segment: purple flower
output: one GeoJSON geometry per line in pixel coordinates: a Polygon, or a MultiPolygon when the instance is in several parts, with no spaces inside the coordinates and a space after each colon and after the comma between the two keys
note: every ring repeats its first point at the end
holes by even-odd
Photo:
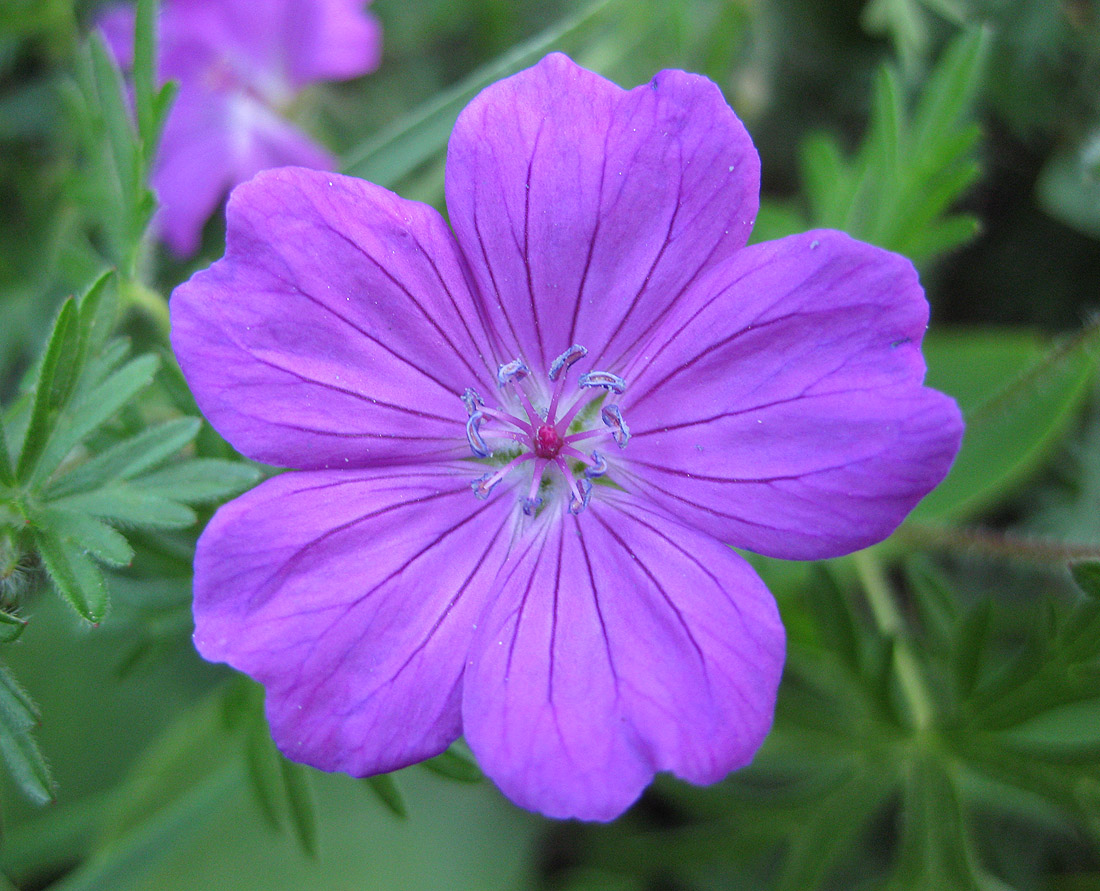
{"type": "MultiPolygon", "coordinates": [[[[380,61],[381,35],[377,21],[363,10],[370,0],[164,0],[159,22],[160,78],[179,80],[179,91],[165,128],[152,179],[161,206],[158,223],[162,236],[174,252],[183,257],[197,250],[203,225],[231,188],[267,168],[291,164],[324,170],[333,169],[337,163],[324,149],[283,118],[281,112],[304,86],[318,81],[349,79],[373,71],[380,61]]],[[[118,61],[128,69],[132,64],[134,8],[119,6],[108,10],[99,25],[118,61]]]]}
{"type": "Polygon", "coordinates": [[[294,468],[220,509],[199,541],[195,580],[196,646],[207,659],[227,662],[264,683],[273,736],[289,758],[357,775],[389,771],[434,755],[463,733],[485,771],[514,802],[552,816],[610,820],[631,804],[658,770],[706,784],[749,762],[770,727],[785,639],[773,599],[749,565],[724,542],[781,558],[826,558],[877,543],[944,476],[959,445],[962,421],[952,400],[923,386],[922,338],[929,310],[909,261],[831,230],[745,247],[758,204],[759,162],[750,138],[713,83],[673,70],[628,93],[558,54],[485,90],[460,116],[449,144],[446,191],[453,232],[436,211],[359,180],[297,169],[270,170],[237,189],[229,201],[227,256],[177,289],[172,301],[174,348],[205,415],[239,450],[256,460],[294,468]]]}

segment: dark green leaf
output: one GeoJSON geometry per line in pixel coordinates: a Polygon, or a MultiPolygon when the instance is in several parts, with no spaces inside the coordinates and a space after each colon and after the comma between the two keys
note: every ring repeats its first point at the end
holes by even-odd
{"type": "Polygon", "coordinates": [[[193,440],[201,426],[201,420],[190,418],[180,418],[152,427],[133,437],[115,445],[56,479],[47,490],[47,498],[58,498],[85,491],[112,481],[129,479],[165,461],[193,440]]]}
{"type": "Polygon", "coordinates": [[[895,874],[889,888],[904,891],[915,889],[949,889],[959,891],[978,888],[967,842],[967,832],[957,794],[942,765],[932,759],[920,759],[908,764],[903,784],[902,833],[901,851],[895,874]]]}
{"type": "Polygon", "coordinates": [[[63,303],[46,347],[35,386],[30,418],[23,446],[16,469],[16,477],[23,482],[30,476],[50,436],[56,411],[67,394],[67,388],[71,381],[67,368],[74,362],[78,336],[77,323],[77,310],[75,301],[70,298],[63,303]]]}
{"type": "Polygon", "coordinates": [[[285,785],[280,763],[283,759],[275,747],[262,712],[259,712],[246,731],[245,740],[245,756],[250,784],[256,800],[266,821],[274,828],[280,825],[280,804],[285,785]]]}
{"type": "Polygon", "coordinates": [[[459,112],[486,86],[533,64],[549,52],[594,31],[600,24],[610,20],[627,5],[623,0],[597,0],[573,16],[551,27],[479,69],[475,73],[395,123],[366,144],[350,153],[341,166],[345,173],[391,188],[401,179],[444,149],[459,112]]]}
{"type": "Polygon", "coordinates": [[[407,818],[408,813],[399,789],[392,774],[386,773],[365,778],[364,782],[388,810],[401,819],[407,818]]]}
{"type": "Polygon", "coordinates": [[[281,764],[292,826],[304,851],[312,857],[317,856],[317,818],[308,769],[282,757],[281,764]]]}
{"type": "Polygon", "coordinates": [[[27,621],[0,609],[0,643],[9,643],[18,639],[22,635],[27,623],[27,621]]]}
{"type": "Polygon", "coordinates": [[[261,472],[256,468],[241,462],[209,458],[200,458],[186,461],[134,480],[134,485],[150,492],[159,494],[187,504],[193,504],[214,501],[229,495],[238,494],[256,482],[261,472]]]}
{"type": "Polygon", "coordinates": [[[483,777],[481,770],[472,759],[452,746],[441,754],[421,762],[421,766],[437,774],[452,780],[472,783],[481,781],[483,777]]]}
{"type": "Polygon", "coordinates": [[[0,752],[13,778],[23,793],[36,804],[43,804],[53,799],[54,783],[49,768],[30,734],[31,730],[37,725],[39,715],[36,707],[5,666],[0,665],[0,752]]]}
{"type": "Polygon", "coordinates": [[[159,528],[182,528],[193,524],[196,519],[195,513],[183,505],[161,496],[147,492],[130,483],[120,482],[89,492],[66,497],[53,502],[53,506],[87,514],[120,523],[159,528]]]}
{"type": "Polygon", "coordinates": [[[47,571],[58,591],[83,618],[94,624],[100,622],[107,611],[108,597],[106,586],[101,573],[95,563],[79,546],[60,538],[52,530],[35,530],[34,539],[47,571]]]}
{"type": "Polygon", "coordinates": [[[1076,583],[1089,597],[1100,600],[1100,561],[1087,561],[1073,564],[1071,568],[1071,573],[1076,583]]]}
{"type": "Polygon", "coordinates": [[[815,621],[821,641],[827,650],[838,657],[853,675],[860,675],[862,668],[862,662],[859,647],[859,628],[847,597],[832,574],[824,566],[817,564],[806,599],[815,621]]]}

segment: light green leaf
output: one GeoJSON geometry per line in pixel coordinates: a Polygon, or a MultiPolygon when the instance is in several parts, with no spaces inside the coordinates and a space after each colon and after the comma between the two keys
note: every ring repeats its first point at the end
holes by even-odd
{"type": "Polygon", "coordinates": [[[56,479],[47,489],[46,497],[53,499],[88,490],[111,481],[129,479],[165,461],[193,440],[202,425],[200,420],[192,418],[180,418],[152,427],[133,437],[111,447],[56,479]]]}
{"type": "Polygon", "coordinates": [[[79,305],[81,348],[80,354],[83,359],[98,353],[106,343],[116,324],[118,308],[117,284],[114,271],[110,269],[103,271],[80,300],[79,305]]]}
{"type": "Polygon", "coordinates": [[[77,396],[64,412],[37,465],[31,478],[32,482],[41,484],[53,473],[75,447],[87,436],[105,422],[151,382],[159,364],[158,357],[149,354],[131,360],[100,383],[77,396]]]}
{"type": "Polygon", "coordinates": [[[100,561],[116,567],[129,565],[133,557],[133,550],[121,534],[106,524],[84,513],[52,507],[34,508],[29,515],[30,522],[37,528],[48,531],[74,547],[90,553],[100,561]]]}
{"type": "Polygon", "coordinates": [[[28,479],[52,432],[56,411],[67,396],[72,382],[71,367],[75,364],[78,335],[77,326],[77,310],[75,302],[70,298],[63,303],[45,350],[36,381],[30,419],[16,470],[16,477],[22,481],[28,479]]]}
{"type": "Polygon", "coordinates": [[[66,497],[53,502],[52,506],[85,513],[120,523],[161,528],[182,528],[193,524],[197,518],[190,509],[179,503],[155,494],[147,492],[130,483],[117,483],[89,492],[66,497]]]}
{"type": "Polygon", "coordinates": [[[41,718],[38,708],[4,665],[0,663],[0,714],[6,727],[25,730],[36,726],[41,718]]]}
{"type": "Polygon", "coordinates": [[[918,521],[966,518],[1007,494],[1033,470],[1056,442],[1088,393],[1100,359],[1096,344],[1099,328],[1094,326],[1050,348],[1033,364],[1026,360],[1035,353],[1031,335],[1009,332],[961,332],[932,334],[924,344],[929,367],[928,384],[957,397],[967,423],[962,448],[946,480],[919,504],[911,516],[918,521]]]}
{"type": "Polygon", "coordinates": [[[80,547],[63,539],[51,530],[35,529],[34,539],[47,571],[58,591],[83,618],[94,624],[102,620],[107,610],[108,594],[102,575],[95,563],[80,547]]]}
{"type": "Polygon", "coordinates": [[[202,503],[217,500],[229,495],[238,494],[256,482],[260,476],[260,471],[256,468],[241,462],[209,458],[199,458],[185,461],[134,480],[134,485],[149,491],[188,504],[202,503]]]}

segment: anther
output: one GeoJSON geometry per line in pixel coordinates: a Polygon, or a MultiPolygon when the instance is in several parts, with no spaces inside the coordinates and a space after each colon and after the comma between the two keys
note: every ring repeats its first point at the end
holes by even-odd
{"type": "Polygon", "coordinates": [[[613,437],[619,448],[625,448],[630,436],[630,431],[622,415],[621,410],[617,404],[605,405],[601,408],[601,416],[604,424],[610,428],[613,437]]]}
{"type": "Polygon", "coordinates": [[[529,373],[529,369],[522,359],[517,358],[508,363],[502,364],[498,367],[498,372],[497,377],[499,386],[503,388],[508,384],[524,379],[529,373]]]}
{"type": "Polygon", "coordinates": [[[466,388],[461,398],[466,408],[468,415],[472,416],[480,408],[484,406],[484,401],[478,392],[470,388],[466,388]]]}
{"type": "Polygon", "coordinates": [[[471,482],[471,487],[478,498],[483,500],[488,498],[491,491],[500,480],[500,473],[486,473],[471,482]]]}
{"type": "Polygon", "coordinates": [[[594,464],[585,470],[585,476],[590,479],[602,476],[608,471],[608,464],[605,458],[597,451],[592,450],[590,457],[594,464]]]}
{"type": "Polygon", "coordinates": [[[492,452],[488,447],[481,435],[479,427],[485,416],[479,411],[475,411],[469,416],[466,426],[466,432],[469,446],[473,454],[477,457],[482,458],[486,458],[491,456],[492,452]]]}
{"type": "Polygon", "coordinates": [[[571,346],[553,361],[548,372],[548,376],[551,381],[556,381],[560,375],[576,362],[587,355],[587,349],[579,344],[575,344],[571,346]]]}
{"type": "Polygon", "coordinates": [[[592,371],[582,374],[578,379],[578,385],[582,387],[601,387],[617,394],[622,394],[625,390],[625,382],[623,378],[613,373],[605,371],[592,371]]]}
{"type": "Polygon", "coordinates": [[[570,501],[569,509],[572,514],[578,515],[586,509],[589,503],[593,489],[593,485],[589,479],[577,479],[570,501]]]}
{"type": "Polygon", "coordinates": [[[538,508],[543,502],[542,497],[536,496],[523,499],[522,508],[525,515],[529,516],[533,516],[538,508]]]}

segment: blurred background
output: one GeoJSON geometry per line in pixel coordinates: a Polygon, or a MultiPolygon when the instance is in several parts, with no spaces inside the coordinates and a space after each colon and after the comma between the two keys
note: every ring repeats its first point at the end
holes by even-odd
{"type": "MultiPolygon", "coordinates": [[[[13,629],[0,646],[0,751],[8,768],[0,782],[0,889],[382,889],[676,891],[683,889],[1100,889],[1100,581],[1100,414],[1097,401],[1097,309],[1100,304],[1100,7],[1083,0],[374,0],[385,41],[379,70],[356,80],[308,87],[287,114],[340,159],[342,169],[443,209],[443,150],[457,111],[482,87],[559,49],[628,88],[668,66],[703,73],[718,84],[751,133],[762,158],[764,199],[754,241],[830,225],[913,258],[932,302],[928,382],[956,396],[968,416],[967,444],[951,477],[875,555],[808,565],[753,559],[779,601],[792,643],[774,732],[752,768],[704,790],[662,776],[628,814],[608,826],[548,821],[511,806],[479,772],[462,746],[430,764],[366,782],[290,765],[273,751],[260,711],[261,692],[224,667],[204,664],[190,647],[190,564],[196,535],[216,505],[258,477],[206,426],[192,430],[183,455],[240,468],[221,488],[201,479],[181,522],[118,522],[135,554],[127,567],[101,568],[110,612],[73,610],[38,544],[4,501],[0,606],[13,629]],[[898,682],[910,665],[933,692],[930,724],[907,713],[898,682]]],[[[159,369],[83,438],[88,455],[196,413],[167,349],[164,302],[174,286],[221,255],[225,226],[215,214],[195,256],[179,260],[150,238],[129,241],[113,232],[126,198],[102,175],[110,73],[84,41],[102,7],[77,0],[0,0],[0,393],[9,430],[27,413],[63,298],[85,292],[105,265],[119,269],[113,332],[132,354],[159,356],[159,369]]]]}

